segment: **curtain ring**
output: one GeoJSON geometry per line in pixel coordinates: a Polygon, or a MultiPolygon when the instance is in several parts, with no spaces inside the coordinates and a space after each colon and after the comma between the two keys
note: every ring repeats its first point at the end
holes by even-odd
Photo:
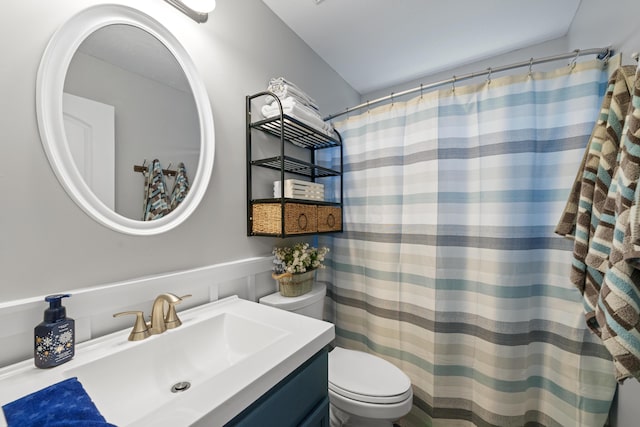
{"type": "Polygon", "coordinates": [[[577,54],[575,56],[569,65],[569,66],[572,71],[575,67],[577,63],[577,59],[578,59],[580,53],[580,49],[576,49],[573,51],[577,54]]]}
{"type": "Polygon", "coordinates": [[[490,68],[489,66],[488,71],[487,84],[491,84],[492,70],[491,66],[490,68]]]}
{"type": "Polygon", "coordinates": [[[421,82],[420,87],[420,98],[422,101],[423,97],[423,85],[421,82]]]}
{"type": "Polygon", "coordinates": [[[534,58],[532,57],[531,56],[529,63],[529,69],[528,76],[531,77],[533,72],[532,70],[534,58]]]}
{"type": "Polygon", "coordinates": [[[604,65],[603,68],[605,68],[608,64],[612,54],[613,53],[610,47],[609,47],[606,49],[606,53],[602,60],[604,65]]]}
{"type": "Polygon", "coordinates": [[[367,112],[369,115],[370,111],[370,107],[369,105],[370,101],[368,100],[366,102],[367,108],[367,112]]]}
{"type": "Polygon", "coordinates": [[[454,74],[452,78],[453,79],[452,83],[451,92],[454,93],[455,93],[456,88],[455,85],[456,81],[456,77],[454,74]]]}
{"type": "Polygon", "coordinates": [[[395,106],[394,105],[394,92],[391,92],[390,96],[391,98],[391,107],[395,106]]]}

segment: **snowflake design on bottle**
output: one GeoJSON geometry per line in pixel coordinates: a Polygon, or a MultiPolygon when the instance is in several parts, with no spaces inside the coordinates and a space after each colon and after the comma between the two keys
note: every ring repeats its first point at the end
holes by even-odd
{"type": "Polygon", "coordinates": [[[37,357],[42,360],[47,360],[56,354],[60,354],[73,346],[73,335],[72,331],[66,331],[56,337],[51,330],[46,336],[35,336],[35,352],[37,357]]]}
{"type": "Polygon", "coordinates": [[[71,331],[66,331],[59,336],[59,339],[60,343],[64,344],[65,346],[71,342],[73,337],[71,331]]]}
{"type": "Polygon", "coordinates": [[[37,336],[35,337],[36,351],[36,355],[40,358],[44,360],[48,359],[52,351],[53,343],[54,343],[53,336],[52,332],[49,332],[45,337],[37,336]]]}

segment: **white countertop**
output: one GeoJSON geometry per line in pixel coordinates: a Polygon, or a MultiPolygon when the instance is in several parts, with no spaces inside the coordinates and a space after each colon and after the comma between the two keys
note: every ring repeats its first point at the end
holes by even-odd
{"type": "MultiPolygon", "coordinates": [[[[199,421],[206,421],[210,424],[221,425],[229,421],[289,374],[332,341],[335,335],[332,324],[241,299],[234,296],[178,313],[184,324],[180,327],[138,342],[131,342],[127,340],[130,329],[120,331],[77,345],[74,359],[62,365],[49,369],[37,369],[31,359],[0,369],[0,406],[48,386],[77,375],[79,382],[83,382],[82,375],[76,373],[86,371],[89,363],[106,360],[109,355],[135,354],[137,352],[119,353],[141,346],[150,345],[141,350],[153,347],[162,349],[164,345],[170,346],[180,334],[190,333],[192,327],[204,320],[227,313],[282,331],[273,342],[216,373],[210,376],[204,375],[194,381],[190,389],[180,394],[163,395],[164,400],[154,407],[154,401],[148,402],[147,407],[138,411],[116,411],[117,404],[101,395],[102,390],[92,392],[91,388],[84,384],[87,392],[107,421],[122,427],[127,426],[187,426],[199,421]]],[[[143,366],[147,360],[131,360],[131,366],[143,366]]],[[[4,414],[0,410],[0,426],[7,426],[4,414]]],[[[127,384],[122,384],[123,393],[127,390],[127,384]]],[[[154,358],[161,358],[163,354],[154,354],[154,358]]],[[[119,396],[124,399],[125,393],[119,396]]]]}

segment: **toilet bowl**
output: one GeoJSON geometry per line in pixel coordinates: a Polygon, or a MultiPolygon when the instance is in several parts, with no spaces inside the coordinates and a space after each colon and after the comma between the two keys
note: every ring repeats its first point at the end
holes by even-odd
{"type": "MultiPolygon", "coordinates": [[[[351,426],[374,427],[392,426],[392,422],[404,416],[411,410],[413,397],[410,379],[405,373],[389,362],[381,358],[364,352],[336,347],[328,353],[329,369],[328,373],[331,426],[351,426]]],[[[310,292],[298,297],[284,297],[277,292],[260,298],[260,303],[312,317],[322,319],[326,285],[316,283],[310,292]]]]}

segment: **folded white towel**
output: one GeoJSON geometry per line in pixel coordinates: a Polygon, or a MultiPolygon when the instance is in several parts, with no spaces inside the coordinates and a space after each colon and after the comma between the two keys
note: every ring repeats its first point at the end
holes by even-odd
{"type": "MultiPolygon", "coordinates": [[[[314,105],[310,105],[307,101],[300,97],[298,95],[287,90],[281,95],[276,98],[282,99],[286,99],[287,97],[294,98],[302,104],[312,109],[317,112],[319,112],[318,108],[314,105]]],[[[275,97],[270,95],[265,98],[265,104],[271,104],[275,101],[275,97]]]]}
{"type": "MultiPolygon", "coordinates": [[[[313,110],[290,97],[281,101],[284,114],[291,116],[312,127],[323,132],[325,135],[334,136],[333,127],[329,124],[323,121],[321,117],[313,110]]],[[[274,117],[280,114],[280,110],[276,101],[271,104],[265,105],[261,108],[262,115],[266,118],[274,117]]]]}
{"type": "MultiPolygon", "coordinates": [[[[280,98],[280,102],[283,108],[291,108],[297,106],[307,111],[311,115],[321,118],[319,114],[307,106],[302,102],[293,97],[287,97],[285,98],[280,98]]],[[[277,101],[276,103],[275,101],[270,104],[266,105],[267,107],[272,108],[278,109],[277,101]]]]}

